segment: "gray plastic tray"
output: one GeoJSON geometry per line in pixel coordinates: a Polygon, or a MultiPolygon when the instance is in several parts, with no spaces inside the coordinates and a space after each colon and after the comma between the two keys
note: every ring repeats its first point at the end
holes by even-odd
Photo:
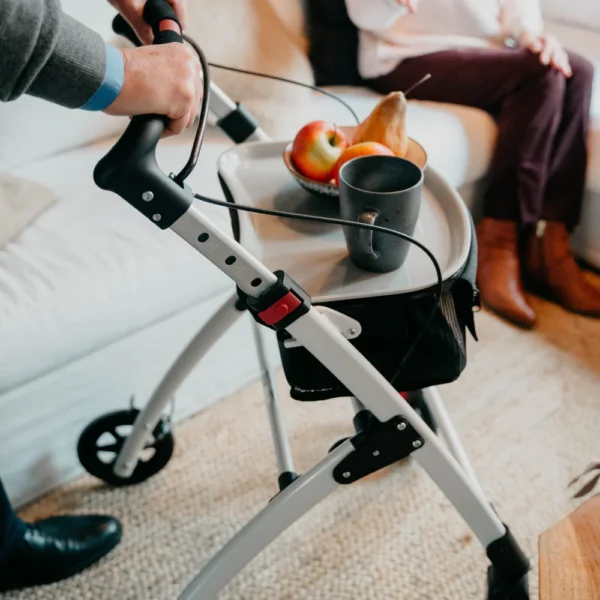
{"type": "MultiPolygon", "coordinates": [[[[350,261],[341,227],[254,214],[238,211],[240,223],[240,242],[270,268],[284,270],[310,294],[315,302],[330,301],[414,292],[436,284],[435,270],[428,257],[416,247],[412,247],[404,265],[393,273],[377,274],[359,269],[350,261]]],[[[218,159],[218,170],[236,203],[263,208],[334,217],[339,217],[339,201],[335,199],[317,199],[300,187],[285,167],[283,154],[288,142],[270,141],[243,144],[227,151],[218,159]]],[[[426,168],[423,201],[415,237],[430,249],[440,264],[444,280],[451,278],[463,267],[469,254],[472,233],[468,211],[459,195],[431,166],[426,168]]]]}

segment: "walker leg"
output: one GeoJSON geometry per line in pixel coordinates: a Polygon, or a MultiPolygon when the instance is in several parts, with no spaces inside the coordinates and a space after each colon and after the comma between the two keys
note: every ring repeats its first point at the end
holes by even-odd
{"type": "Polygon", "coordinates": [[[212,600],[217,598],[220,591],[256,556],[291,525],[338,487],[333,475],[333,471],[337,464],[353,450],[352,442],[347,441],[309,471],[301,475],[279,494],[256,516],[231,539],[206,565],[180,596],[178,600],[212,600]]]}
{"type": "Polygon", "coordinates": [[[384,459],[396,460],[411,453],[456,508],[484,547],[493,566],[490,593],[490,600],[521,600],[519,587],[526,583],[529,562],[508,530],[495,513],[478,486],[474,484],[462,467],[410,405],[360,353],[340,333],[322,314],[312,308],[286,329],[346,386],[382,426],[346,441],[333,451],[320,463],[285,489],[226,545],[202,570],[183,593],[181,600],[208,600],[217,597],[218,592],[254,557],[291,524],[338,486],[351,483],[362,476],[375,463],[384,459]]]}
{"type": "Polygon", "coordinates": [[[159,385],[143,410],[139,413],[133,428],[115,462],[114,469],[115,474],[125,479],[131,476],[137,464],[139,456],[145,445],[149,432],[153,431],[161,417],[163,410],[181,384],[206,353],[211,349],[214,344],[237,320],[243,313],[236,307],[237,295],[233,294],[224,303],[191,341],[175,362],[159,385]]]}
{"type": "Polygon", "coordinates": [[[263,337],[263,328],[253,319],[253,331],[261,372],[263,387],[265,393],[267,410],[274,447],[279,477],[278,482],[281,491],[297,478],[294,466],[291,449],[275,385],[273,372],[268,360],[265,349],[263,337]]]}
{"type": "Polygon", "coordinates": [[[496,578],[507,584],[513,584],[522,580],[529,570],[529,562],[508,530],[490,505],[478,484],[473,481],[457,461],[411,406],[353,345],[348,342],[330,322],[315,310],[310,310],[286,329],[346,386],[380,422],[385,423],[401,415],[423,439],[415,442],[413,456],[434,481],[459,512],[486,550],[493,565],[496,578]]]}
{"type": "Polygon", "coordinates": [[[462,443],[451,420],[439,391],[434,387],[423,390],[423,394],[438,424],[439,429],[446,444],[454,457],[461,466],[475,487],[484,495],[477,476],[472,466],[462,443]]]}

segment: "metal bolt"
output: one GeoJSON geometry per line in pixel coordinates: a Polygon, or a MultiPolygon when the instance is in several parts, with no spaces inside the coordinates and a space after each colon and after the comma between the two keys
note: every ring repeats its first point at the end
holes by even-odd
{"type": "Polygon", "coordinates": [[[134,465],[134,463],[130,461],[129,461],[125,463],[125,467],[128,468],[132,468],[134,465]]]}
{"type": "Polygon", "coordinates": [[[405,430],[407,426],[405,422],[402,422],[398,424],[397,428],[399,431],[403,431],[405,430]]]}
{"type": "Polygon", "coordinates": [[[377,457],[378,456],[380,455],[380,451],[376,450],[373,452],[373,456],[377,457]]]}
{"type": "Polygon", "coordinates": [[[142,198],[145,202],[149,202],[153,200],[154,199],[154,195],[152,191],[147,191],[142,194],[142,198]]]}
{"type": "Polygon", "coordinates": [[[155,222],[159,222],[162,218],[162,215],[161,215],[157,213],[152,216],[152,220],[155,222]]]}
{"type": "Polygon", "coordinates": [[[422,446],[422,442],[419,440],[414,440],[412,444],[413,448],[415,448],[416,449],[421,447],[422,446]]]}
{"type": "Polygon", "coordinates": [[[343,477],[347,479],[351,477],[351,473],[349,472],[344,472],[343,475],[343,477]]]}
{"type": "Polygon", "coordinates": [[[145,430],[147,431],[151,431],[152,429],[152,428],[151,424],[147,423],[146,423],[144,427],[145,430]]]}
{"type": "Polygon", "coordinates": [[[348,330],[348,335],[352,336],[356,335],[357,331],[357,329],[356,328],[352,328],[348,330]]]}

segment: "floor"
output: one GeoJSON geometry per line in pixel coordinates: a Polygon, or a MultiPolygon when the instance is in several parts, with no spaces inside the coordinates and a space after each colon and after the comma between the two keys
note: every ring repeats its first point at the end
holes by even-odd
{"type": "MultiPolygon", "coordinates": [[[[484,312],[477,316],[480,342],[470,344],[469,366],[459,381],[441,389],[490,500],[536,564],[537,536],[579,505],[570,497],[569,480],[600,454],[600,322],[569,315],[556,306],[536,301],[541,323],[535,332],[523,332],[484,312]]],[[[178,427],[175,457],[162,473],[139,487],[111,489],[88,477],[49,495],[22,513],[27,518],[68,511],[105,511],[117,515],[125,525],[123,544],[107,559],[83,575],[53,586],[5,596],[7,600],[85,600],[174,600],[204,562],[276,492],[276,476],[261,388],[257,382],[178,427]]],[[[408,460],[335,493],[290,529],[239,575],[219,597],[223,600],[435,600],[479,600],[484,597],[485,555],[455,511],[413,461],[408,460]]],[[[278,377],[298,466],[301,471],[322,458],[333,441],[350,433],[351,409],[346,399],[317,404],[294,403],[285,396],[285,380],[278,377]]],[[[532,598],[537,598],[537,575],[531,575],[532,598]]]]}

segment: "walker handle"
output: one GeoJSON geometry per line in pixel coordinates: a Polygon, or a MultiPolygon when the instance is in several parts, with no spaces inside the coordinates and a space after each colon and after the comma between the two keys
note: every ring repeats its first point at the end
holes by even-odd
{"type": "MultiPolygon", "coordinates": [[[[157,163],[155,154],[157,145],[166,127],[167,117],[159,115],[143,115],[134,117],[122,136],[108,154],[100,160],[94,171],[94,181],[102,189],[115,192],[162,229],[170,227],[190,206],[192,199],[190,194],[186,192],[160,169],[157,163]]],[[[154,44],[183,43],[180,23],[172,6],[165,0],[148,0],[144,9],[144,19],[152,28],[154,35],[154,44]]],[[[137,37],[127,22],[120,16],[113,21],[114,32],[122,34],[138,45],[137,37]]]]}

